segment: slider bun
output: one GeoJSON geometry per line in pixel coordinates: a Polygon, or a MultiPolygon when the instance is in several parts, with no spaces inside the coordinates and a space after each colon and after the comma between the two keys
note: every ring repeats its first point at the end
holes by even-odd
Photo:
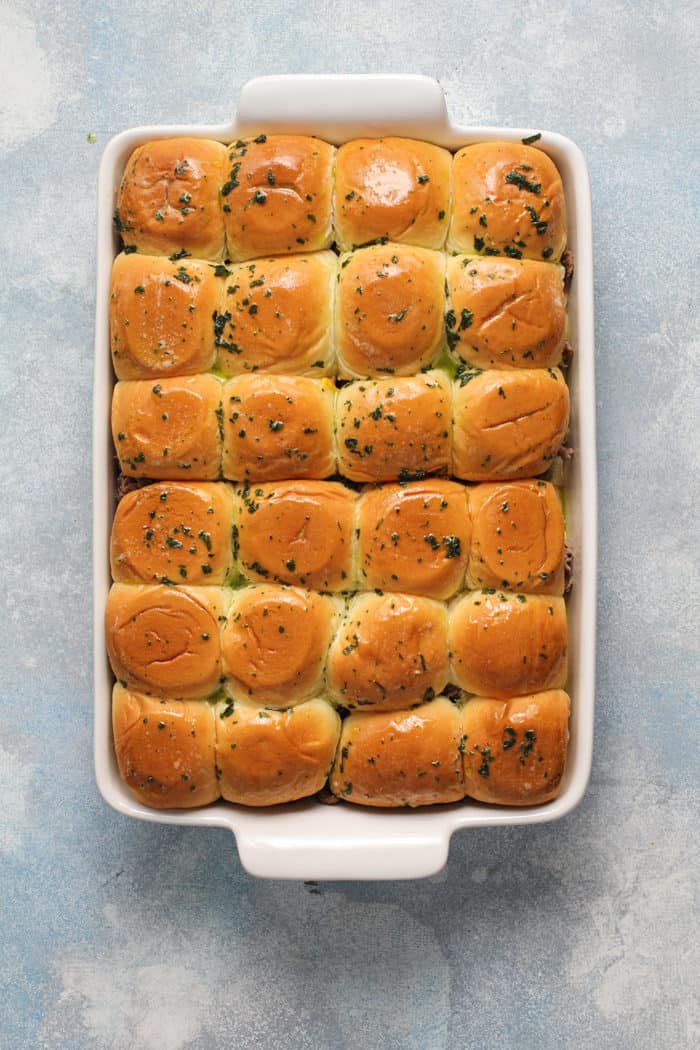
{"type": "Polygon", "coordinates": [[[481,483],[470,490],[470,507],[472,523],[472,542],[466,584],[470,588],[498,588],[521,592],[562,595],[564,586],[564,520],[556,490],[551,484],[541,481],[516,481],[500,483],[481,483]]]}
{"type": "Polygon", "coordinates": [[[313,699],[288,710],[278,711],[265,709],[246,701],[219,707],[216,720],[216,761],[221,773],[220,784],[222,796],[230,802],[257,807],[277,805],[314,795],[324,786],[334,757],[340,733],[340,718],[328,702],[322,699],[313,699]]]}
{"type": "Polygon", "coordinates": [[[333,793],[349,802],[380,808],[407,806],[412,807],[458,801],[465,796],[460,746],[462,730],[460,708],[443,696],[409,711],[358,713],[350,715],[343,723],[340,744],[331,776],[330,786],[333,793]]]}
{"type": "Polygon", "coordinates": [[[446,469],[450,458],[451,425],[450,388],[446,375],[438,370],[417,376],[392,379],[356,381],[337,391],[336,410],[339,472],[354,481],[371,482],[398,480],[406,481],[446,469]]]}
{"type": "Polygon", "coordinates": [[[531,368],[552,366],[560,362],[566,335],[566,300],[563,284],[563,270],[560,266],[525,259],[519,260],[456,256],[447,261],[447,279],[451,310],[447,314],[448,340],[453,356],[475,368],[531,368]]]}
{"type": "Polygon", "coordinates": [[[230,487],[224,484],[163,482],[138,488],[126,494],[119,503],[113,521],[110,552],[112,577],[119,582],[165,582],[195,585],[224,583],[233,568],[232,532],[233,522],[233,502],[230,487]]]}
{"type": "Polygon", "coordinates": [[[112,405],[112,433],[121,471],[128,476],[173,479],[213,480],[219,476],[221,459],[220,414],[222,383],[212,375],[165,378],[156,383],[150,380],[120,381],[114,387],[112,405]]]}
{"type": "Polygon", "coordinates": [[[360,572],[363,586],[445,599],[460,589],[463,583],[469,551],[471,533],[466,489],[462,486],[448,480],[427,480],[404,485],[390,484],[367,490],[360,499],[358,516],[360,572]]]}
{"type": "Polygon", "coordinates": [[[303,135],[262,135],[254,139],[238,140],[229,147],[221,192],[229,258],[236,261],[263,256],[316,251],[330,247],[332,238],[331,229],[332,177],[335,148],[321,140],[303,135]]]}
{"type": "Polygon", "coordinates": [[[510,700],[475,698],[467,701],[463,709],[462,725],[465,741],[463,751],[466,795],[477,800],[494,804],[519,806],[541,804],[557,797],[566,762],[568,738],[569,698],[563,690],[550,690],[510,700]]]}
{"type": "Polygon", "coordinates": [[[519,143],[500,141],[467,146],[456,153],[453,164],[453,208],[447,249],[458,252],[479,253],[558,261],[566,245],[567,227],[564,191],[560,175],[551,159],[539,149],[519,143]]]}
{"type": "Polygon", "coordinates": [[[338,483],[319,481],[289,481],[261,485],[254,490],[244,489],[238,494],[238,522],[239,562],[243,573],[252,580],[293,584],[321,591],[339,591],[351,589],[354,583],[353,560],[353,533],[356,498],[354,493],[338,483]]]}
{"type": "Polygon", "coordinates": [[[565,686],[567,674],[567,620],[564,599],[559,597],[476,591],[463,596],[450,608],[448,644],[451,655],[451,681],[467,692],[494,697],[510,697],[565,686]]]}
{"type": "Polygon", "coordinates": [[[224,253],[224,228],[218,193],[226,157],[226,148],[220,143],[205,139],[184,137],[158,140],[146,143],[135,150],[127,162],[119,191],[115,221],[125,245],[135,246],[140,252],[167,255],[179,252],[206,259],[221,259],[224,253]]]}
{"type": "Polygon", "coordinates": [[[322,479],[335,472],[334,416],[333,412],[335,388],[331,380],[317,380],[301,377],[246,375],[236,377],[227,382],[224,389],[224,440],[223,473],[226,478],[244,481],[269,481],[294,478],[322,479]]]}
{"type": "Polygon", "coordinates": [[[534,369],[464,373],[453,386],[453,474],[468,481],[512,479],[531,477],[547,470],[561,446],[568,429],[570,404],[568,387],[559,369],[534,369]]]}
{"type": "Polygon", "coordinates": [[[341,250],[348,250],[381,238],[439,250],[444,246],[448,223],[451,185],[451,156],[448,151],[429,143],[405,138],[388,137],[377,139],[358,139],[342,145],[337,154],[335,185],[335,222],[336,240],[341,250]]]}
{"type": "Polygon", "coordinates": [[[449,679],[447,643],[447,612],[442,604],[427,598],[401,594],[371,594],[359,594],[350,601],[341,627],[332,643],[328,656],[326,673],[329,696],[345,708],[374,707],[389,710],[405,708],[431,698],[445,687],[449,679]]]}
{"type": "Polygon", "coordinates": [[[342,258],[336,308],[336,328],[340,375],[346,378],[387,375],[410,375],[430,366],[442,350],[444,342],[444,257],[439,253],[420,248],[388,244],[364,249],[342,258]]]}
{"type": "Polygon", "coordinates": [[[126,686],[157,696],[177,698],[201,697],[210,694],[219,684],[221,649],[219,631],[219,617],[223,617],[228,599],[225,591],[214,587],[206,588],[133,585],[116,583],[111,588],[107,602],[105,619],[108,654],[115,676],[126,686]]]}
{"type": "Polygon", "coordinates": [[[319,252],[315,254],[262,259],[236,266],[222,285],[217,317],[214,324],[219,366],[226,375],[254,372],[297,374],[318,377],[328,374],[333,366],[332,344],[333,302],[337,271],[337,258],[332,252],[319,252]]]}
{"type": "Polygon", "coordinates": [[[204,372],[213,365],[216,356],[212,315],[218,304],[219,282],[209,264],[188,260],[173,262],[166,258],[133,254],[119,254],[112,267],[110,303],[110,338],[113,364],[118,380],[145,379],[204,372]]]}
{"type": "Polygon", "coordinates": [[[275,707],[290,707],[310,698],[320,691],[326,654],[339,616],[340,604],[336,599],[310,591],[270,584],[258,584],[235,592],[222,637],[224,668],[231,694],[237,700],[251,697],[257,702],[275,707]]]}
{"type": "Polygon", "coordinates": [[[117,683],[113,689],[112,720],[115,752],[121,777],[142,804],[157,809],[190,808],[211,803],[221,797],[215,767],[215,723],[213,707],[203,701],[160,700],[126,689],[117,683]]]}

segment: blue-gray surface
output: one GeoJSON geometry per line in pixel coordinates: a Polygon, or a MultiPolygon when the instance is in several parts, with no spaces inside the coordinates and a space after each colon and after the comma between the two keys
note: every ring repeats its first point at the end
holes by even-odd
{"type": "Polygon", "coordinates": [[[698,679],[697,362],[698,127],[693,110],[700,39],[697,3],[622,0],[519,3],[365,0],[346,5],[297,0],[190,4],[10,0],[0,6],[0,225],[5,274],[0,292],[2,453],[0,691],[0,859],[2,866],[0,1044],[4,1048],[326,1048],[513,1048],[698,1046],[697,937],[697,731],[691,684],[698,679]],[[91,769],[90,472],[90,402],[96,174],[101,148],[112,133],[143,122],[226,122],[243,81],[262,72],[424,72],[440,78],[454,113],[473,123],[555,128],[577,140],[590,160],[595,215],[601,544],[596,749],[592,785],[580,809],[558,825],[465,833],[455,838],[446,871],[422,883],[305,885],[256,881],[242,871],[229,833],[142,825],[116,815],[98,798],[91,769]]]}

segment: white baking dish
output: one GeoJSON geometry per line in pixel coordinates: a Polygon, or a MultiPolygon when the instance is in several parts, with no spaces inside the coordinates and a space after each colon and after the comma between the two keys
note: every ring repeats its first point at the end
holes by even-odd
{"type": "Polygon", "coordinates": [[[594,702],[596,579],[596,484],[592,233],[589,183],[585,159],[575,143],[564,137],[544,131],[537,145],[553,158],[563,177],[569,212],[569,245],[574,252],[576,268],[569,303],[570,340],[576,352],[569,373],[572,401],[571,430],[575,456],[567,474],[566,499],[568,541],[575,554],[576,584],[569,601],[570,651],[571,738],[567,770],[558,800],[537,808],[502,808],[470,802],[415,811],[375,811],[347,805],[324,806],[313,800],[264,811],[220,803],[199,810],[162,812],[150,810],[136,802],[119,777],[112,747],[110,710],[112,678],[104,646],[103,611],[110,583],[108,549],[113,507],[113,469],[109,416],[113,381],[108,341],[108,308],[110,269],[118,244],[111,224],[116,192],[126,159],[135,146],[148,139],[185,135],[207,137],[227,142],[252,131],[312,133],[337,144],[354,137],[399,134],[428,140],[451,149],[477,141],[524,138],[534,130],[460,126],[451,122],[439,83],[422,76],[338,76],[278,76],[255,79],[243,86],[235,119],[227,126],[141,127],[121,133],[109,142],[101,162],[98,192],[97,290],[94,379],[93,482],[95,757],[97,784],[106,801],[119,812],[145,820],[172,824],[227,827],[234,833],[243,866],[252,874],[265,877],[316,879],[387,879],[429,876],[445,864],[452,832],[476,827],[536,823],[554,820],[570,812],[583,797],[591,766],[594,702]]]}

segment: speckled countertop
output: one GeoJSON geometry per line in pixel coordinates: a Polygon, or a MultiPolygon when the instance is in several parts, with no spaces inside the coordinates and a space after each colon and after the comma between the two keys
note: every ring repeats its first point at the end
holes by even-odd
{"type": "Polygon", "coordinates": [[[0,219],[4,277],[0,286],[1,559],[0,702],[0,1046],[54,1048],[404,1050],[692,1047],[700,1041],[698,940],[691,919],[697,893],[698,655],[698,399],[697,360],[698,128],[695,113],[700,25],[697,3],[620,0],[582,4],[359,0],[350,5],[298,0],[192,4],[10,0],[0,6],[0,219]],[[440,78],[453,112],[467,123],[549,127],[577,140],[589,159],[594,198],[601,526],[596,744],[592,784],[580,809],[559,824],[457,834],[445,872],[422,882],[319,885],[256,881],[242,871],[229,833],[139,824],[112,813],[96,793],[91,761],[90,420],[96,174],[102,147],[114,132],[140,123],[226,122],[245,79],[263,72],[423,72],[440,78]]]}

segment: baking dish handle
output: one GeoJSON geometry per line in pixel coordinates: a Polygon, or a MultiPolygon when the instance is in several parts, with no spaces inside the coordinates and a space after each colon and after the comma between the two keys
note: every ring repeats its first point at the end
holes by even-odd
{"type": "Polygon", "coordinates": [[[241,90],[236,118],[236,128],[241,135],[264,129],[274,132],[300,132],[311,129],[314,133],[332,140],[341,141],[355,134],[405,134],[414,137],[432,137],[448,128],[448,117],[444,94],[438,82],[426,75],[280,75],[260,77],[248,81],[241,90]]]}
{"type": "Polygon", "coordinates": [[[274,832],[269,834],[251,827],[245,830],[237,829],[235,833],[241,864],[250,875],[266,878],[279,878],[282,871],[285,878],[307,880],[395,880],[427,877],[440,871],[446,864],[449,846],[449,834],[443,829],[428,832],[414,831],[404,836],[385,837],[368,835],[366,842],[360,841],[356,835],[318,838],[313,836],[287,836],[274,832]]]}

